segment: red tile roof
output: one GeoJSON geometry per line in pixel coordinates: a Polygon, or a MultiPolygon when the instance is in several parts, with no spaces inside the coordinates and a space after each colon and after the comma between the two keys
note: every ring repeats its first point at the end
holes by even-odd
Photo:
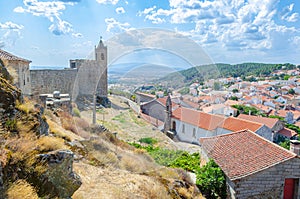
{"type": "Polygon", "coordinates": [[[13,61],[21,61],[30,63],[31,61],[21,58],[5,51],[1,49],[0,50],[0,59],[8,60],[13,61]]]}
{"type": "Polygon", "coordinates": [[[225,121],[222,127],[222,128],[227,129],[233,131],[239,131],[244,129],[248,129],[254,132],[255,132],[263,126],[263,124],[261,124],[254,122],[241,119],[233,117],[228,117],[225,121]]]}
{"type": "Polygon", "coordinates": [[[236,131],[244,129],[248,129],[253,131],[255,132],[264,125],[258,123],[245,120],[232,117],[228,117],[228,118],[222,116],[211,114],[210,114],[195,110],[182,107],[181,107],[173,111],[173,118],[177,119],[183,122],[188,123],[201,128],[208,130],[213,130],[219,127],[219,128],[223,128],[232,131],[236,131]]]}
{"type": "Polygon", "coordinates": [[[280,134],[288,138],[290,138],[297,135],[298,134],[294,131],[290,129],[284,127],[283,129],[278,132],[280,134]]]}
{"type": "Polygon", "coordinates": [[[238,117],[238,118],[247,120],[255,122],[262,124],[264,124],[270,128],[271,130],[274,127],[279,120],[279,119],[274,118],[270,118],[258,116],[249,115],[241,114],[238,117]]]}
{"type": "MultiPolygon", "coordinates": [[[[168,98],[166,95],[165,97],[156,99],[156,100],[162,104],[162,105],[166,106],[167,98],[168,98]]],[[[172,104],[173,109],[174,107],[179,106],[177,104],[172,101],[172,100],[171,98],[172,104]]]]}
{"type": "Polygon", "coordinates": [[[181,107],[173,111],[173,117],[179,120],[207,130],[211,130],[216,129],[219,125],[223,123],[223,122],[226,118],[221,116],[215,115],[210,114],[202,112],[195,110],[182,107],[181,107]]]}
{"type": "Polygon", "coordinates": [[[242,130],[234,133],[223,135],[207,138],[201,138],[200,141],[203,151],[218,164],[227,176],[232,180],[239,179],[270,167],[293,158],[297,156],[297,155],[265,139],[249,130],[242,130]]]}

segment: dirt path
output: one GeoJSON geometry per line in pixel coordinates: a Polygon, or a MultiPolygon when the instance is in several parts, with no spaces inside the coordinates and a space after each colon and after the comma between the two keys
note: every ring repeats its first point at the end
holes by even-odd
{"type": "MultiPolygon", "coordinates": [[[[151,137],[157,139],[160,147],[171,149],[177,150],[175,149],[185,150],[191,152],[200,152],[200,147],[196,145],[191,144],[182,142],[175,142],[168,137],[156,128],[142,119],[137,117],[137,114],[134,113],[123,100],[115,97],[110,97],[110,101],[112,102],[112,108],[103,108],[97,111],[97,123],[102,124],[112,132],[116,132],[118,138],[123,140],[127,142],[138,142],[139,139],[147,137],[151,137]]],[[[88,121],[92,121],[92,110],[81,112],[81,116],[85,118],[88,121]]]]}

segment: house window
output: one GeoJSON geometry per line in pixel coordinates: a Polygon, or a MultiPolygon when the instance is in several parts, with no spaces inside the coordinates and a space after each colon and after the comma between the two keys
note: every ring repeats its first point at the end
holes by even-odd
{"type": "Polygon", "coordinates": [[[27,82],[29,82],[29,77],[27,77],[27,82]]]}
{"type": "Polygon", "coordinates": [[[185,134],[185,125],[183,123],[182,129],[182,133],[185,134]]]}
{"type": "Polygon", "coordinates": [[[196,138],[196,131],[194,127],[193,130],[193,137],[196,138]]]}
{"type": "Polygon", "coordinates": [[[101,60],[104,60],[104,53],[101,53],[101,60]]]}

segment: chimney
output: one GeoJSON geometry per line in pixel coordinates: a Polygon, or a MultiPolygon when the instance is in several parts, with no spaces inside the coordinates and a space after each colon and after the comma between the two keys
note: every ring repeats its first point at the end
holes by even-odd
{"type": "Polygon", "coordinates": [[[300,154],[300,141],[296,140],[290,140],[290,151],[296,154],[297,154],[298,157],[300,154]]]}

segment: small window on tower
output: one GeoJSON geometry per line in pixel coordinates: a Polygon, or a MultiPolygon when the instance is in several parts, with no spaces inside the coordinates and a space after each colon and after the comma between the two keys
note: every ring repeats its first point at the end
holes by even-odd
{"type": "Polygon", "coordinates": [[[104,60],[104,53],[101,53],[101,60],[104,60]]]}

